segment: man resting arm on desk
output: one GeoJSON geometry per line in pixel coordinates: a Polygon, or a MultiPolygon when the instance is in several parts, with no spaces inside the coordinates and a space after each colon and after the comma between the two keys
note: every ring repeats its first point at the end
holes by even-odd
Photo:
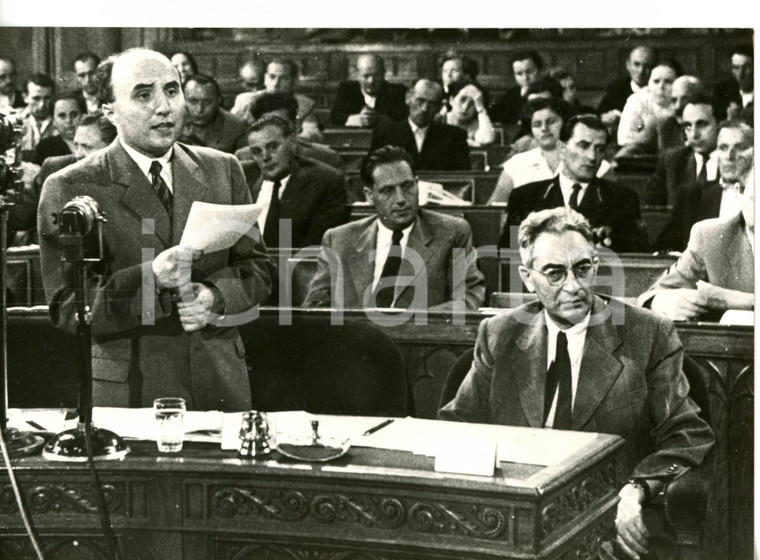
{"type": "Polygon", "coordinates": [[[650,497],[662,491],[666,483],[702,461],[715,440],[709,426],[698,416],[698,408],[689,397],[689,385],[682,371],[683,349],[671,322],[649,312],[597,297],[592,289],[598,265],[590,224],[578,213],[565,207],[531,213],[520,226],[521,277],[529,290],[536,293],[539,300],[486,320],[480,325],[472,367],[454,399],[439,411],[440,419],[617,434],[627,440],[622,455],[623,472],[631,479],[621,490],[616,522],[617,538],[606,546],[621,558],[639,558],[655,547],[661,532],[667,533],[664,517],[645,507],[650,497]]]}

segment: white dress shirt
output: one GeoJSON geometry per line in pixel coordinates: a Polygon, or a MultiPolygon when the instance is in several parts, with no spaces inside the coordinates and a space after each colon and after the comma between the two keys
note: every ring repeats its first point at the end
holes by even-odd
{"type": "Polygon", "coordinates": [[[745,108],[750,104],[754,102],[754,91],[748,92],[739,91],[742,99],[742,107],[745,108]]]}
{"type": "Polygon", "coordinates": [[[560,189],[561,189],[565,207],[569,208],[570,200],[573,190],[573,186],[577,184],[581,186],[581,189],[578,194],[578,206],[580,206],[582,200],[588,188],[589,183],[585,183],[577,181],[574,181],[566,176],[563,172],[563,168],[560,167],[559,179],[560,189]]]}
{"type": "Polygon", "coordinates": [[[741,211],[742,201],[742,195],[739,190],[739,185],[735,184],[725,183],[721,181],[722,192],[719,213],[719,218],[724,219],[734,216],[741,211]]]}
{"type": "Polygon", "coordinates": [[[408,121],[414,136],[418,152],[422,152],[422,147],[428,131],[429,127],[422,128],[417,126],[410,118],[408,121]]]}
{"type": "MultiPolygon", "coordinates": [[[[393,231],[386,227],[378,218],[377,223],[378,228],[377,235],[374,273],[373,277],[372,290],[374,291],[380,278],[392,244],[392,237],[393,231]]],[[[399,243],[402,250],[402,259],[408,242],[410,233],[416,221],[402,231],[403,236],[399,243]]]]}
{"type": "Polygon", "coordinates": [[[163,155],[158,158],[154,158],[144,155],[128,145],[120,138],[121,144],[128,154],[135,162],[152,185],[152,178],[150,174],[150,168],[153,161],[159,161],[162,167],[160,174],[172,194],[173,192],[172,165],[171,160],[173,153],[173,146],[163,155]]]}
{"type": "MultiPolygon", "coordinates": [[[[263,209],[257,220],[261,232],[263,233],[270,206],[274,181],[264,180],[262,184],[257,198],[254,204],[261,205],[263,209]]],[[[290,176],[289,175],[279,180],[281,185],[278,191],[278,200],[280,200],[285,189],[290,176]]]]}
{"type": "Polygon", "coordinates": [[[714,181],[717,179],[718,167],[717,162],[711,153],[707,158],[702,154],[695,152],[694,155],[696,162],[696,176],[698,177],[704,165],[707,165],[706,172],[707,181],[714,181]]]}
{"type": "Polygon", "coordinates": [[[364,98],[365,104],[367,106],[373,109],[375,108],[377,100],[377,96],[372,96],[367,94],[362,91],[362,94],[364,98]]]}
{"type": "MultiPolygon", "coordinates": [[[[573,408],[576,394],[587,329],[590,319],[590,312],[583,321],[564,331],[567,337],[568,347],[568,352],[571,365],[572,387],[572,404],[573,408]]],[[[545,310],[544,312],[548,331],[547,348],[547,371],[554,361],[556,352],[556,341],[558,333],[561,329],[553,320],[545,310]]],[[[549,412],[546,423],[546,427],[552,427],[556,410],[558,387],[552,402],[552,406],[549,412]]]]}

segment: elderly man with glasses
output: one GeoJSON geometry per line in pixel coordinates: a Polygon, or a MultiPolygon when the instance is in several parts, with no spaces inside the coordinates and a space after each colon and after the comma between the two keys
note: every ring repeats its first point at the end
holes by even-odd
{"type": "Polygon", "coordinates": [[[668,482],[692,466],[699,465],[715,441],[709,426],[698,415],[699,409],[689,397],[689,384],[682,370],[683,348],[670,320],[614,300],[606,301],[595,295],[594,287],[598,261],[591,228],[587,220],[575,210],[560,207],[530,214],[520,226],[519,239],[522,281],[539,300],[485,320],[480,326],[472,366],[454,399],[439,411],[440,419],[617,434],[626,440],[621,459],[621,471],[629,480],[619,491],[615,539],[603,545],[616,558],[640,558],[653,551],[657,558],[670,558],[675,546],[674,534],[655,504],[668,482]]]}

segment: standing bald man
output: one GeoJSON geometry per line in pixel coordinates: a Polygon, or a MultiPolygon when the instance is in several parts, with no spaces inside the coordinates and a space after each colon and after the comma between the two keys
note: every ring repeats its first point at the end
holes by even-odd
{"type": "Polygon", "coordinates": [[[408,111],[405,100],[406,88],[400,84],[389,83],[385,79],[385,62],[379,55],[362,55],[358,58],[356,67],[357,81],[343,81],[339,86],[334,105],[331,114],[331,123],[337,126],[373,127],[383,120],[401,120],[407,117],[408,111]]]}
{"type": "Polygon", "coordinates": [[[379,124],[374,130],[371,145],[371,151],[390,144],[401,147],[412,156],[414,165],[417,170],[469,170],[470,166],[467,134],[463,129],[451,125],[434,122],[436,116],[441,110],[444,94],[442,86],[430,80],[420,78],[406,95],[406,103],[409,110],[409,118],[396,122],[379,124]]]}
{"type": "MultiPolygon", "coordinates": [[[[178,245],[194,201],[232,205],[252,202],[239,162],[232,156],[211,149],[186,146],[178,142],[186,109],[179,75],[165,55],[145,49],[131,49],[106,61],[97,68],[103,112],[115,126],[119,136],[110,146],[51,176],[43,185],[38,216],[43,280],[53,324],[69,332],[76,332],[75,286],[70,264],[61,262],[62,250],[57,217],[66,203],[76,196],[91,196],[109,221],[103,225],[103,261],[86,265],[86,297],[92,311],[93,402],[97,406],[150,406],[155,398],[169,396],[186,398],[189,409],[235,411],[251,408],[249,381],[244,358],[245,350],[235,325],[253,318],[252,308],[269,297],[273,268],[255,224],[213,224],[248,232],[230,248],[203,254],[178,245]]],[[[85,256],[96,256],[94,235],[84,236],[85,256]]]]}

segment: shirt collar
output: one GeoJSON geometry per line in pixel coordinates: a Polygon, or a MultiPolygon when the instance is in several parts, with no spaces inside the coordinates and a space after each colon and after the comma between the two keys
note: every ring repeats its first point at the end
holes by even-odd
{"type": "Polygon", "coordinates": [[[153,161],[159,161],[162,166],[162,170],[167,168],[173,155],[173,144],[165,154],[157,158],[147,156],[139,152],[124,142],[120,136],[119,140],[122,146],[128,154],[135,162],[144,174],[149,177],[150,173],[150,167],[153,161]]]}
{"type": "MultiPolygon", "coordinates": [[[[280,179],[279,180],[280,184],[280,188],[281,192],[284,189],[288,182],[291,175],[290,174],[280,179]]],[[[262,182],[262,186],[266,186],[270,188],[274,186],[275,181],[267,180],[263,180],[262,182]]]]}
{"type": "Polygon", "coordinates": [[[545,318],[548,331],[550,338],[556,338],[558,332],[562,331],[567,335],[579,335],[584,333],[587,329],[590,321],[591,313],[587,314],[582,321],[569,328],[563,329],[552,319],[548,312],[544,309],[545,318]]]}
{"type": "Polygon", "coordinates": [[[429,126],[424,128],[418,126],[410,119],[408,119],[408,120],[412,131],[415,135],[418,131],[425,132],[429,129],[429,126]]]}
{"type": "MultiPolygon", "coordinates": [[[[377,223],[378,227],[377,240],[377,246],[380,247],[391,244],[392,240],[393,231],[384,225],[378,217],[377,223]]],[[[411,224],[402,230],[403,236],[399,244],[405,247],[412,229],[417,220],[415,219],[411,224]]]]}
{"type": "Polygon", "coordinates": [[[564,170],[564,166],[561,166],[559,172],[559,184],[562,189],[566,189],[571,192],[573,185],[577,184],[581,186],[582,191],[586,192],[585,191],[589,184],[589,182],[574,181],[565,175],[564,170]]]}

